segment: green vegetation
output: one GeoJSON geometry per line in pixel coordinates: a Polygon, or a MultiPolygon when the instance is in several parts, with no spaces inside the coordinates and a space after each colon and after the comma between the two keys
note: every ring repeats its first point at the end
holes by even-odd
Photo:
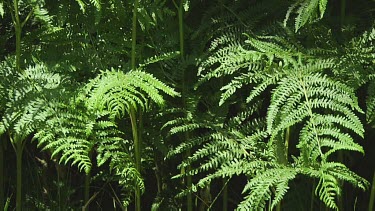
{"type": "Polygon", "coordinates": [[[372,139],[375,135],[375,4],[373,0],[342,1],[324,0],[212,0],[208,1],[171,0],[111,0],[107,1],[93,0],[0,0],[0,210],[236,210],[373,210],[375,206],[375,145],[372,139]]]}

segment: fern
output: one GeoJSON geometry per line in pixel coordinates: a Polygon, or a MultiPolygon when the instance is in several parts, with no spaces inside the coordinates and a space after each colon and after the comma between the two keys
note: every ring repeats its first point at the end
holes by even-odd
{"type": "Polygon", "coordinates": [[[298,1],[292,4],[286,14],[286,16],[284,20],[284,24],[285,26],[292,12],[296,12],[297,13],[297,17],[295,19],[295,31],[297,32],[300,28],[309,23],[311,23],[323,18],[325,11],[327,6],[328,0],[298,0],[298,1]]]}
{"type": "Polygon", "coordinates": [[[163,105],[164,101],[163,97],[159,92],[163,92],[171,96],[177,96],[178,93],[151,75],[147,73],[139,71],[133,71],[125,74],[122,72],[116,71],[112,69],[112,71],[106,71],[90,82],[87,86],[85,91],[89,96],[89,107],[94,108],[98,108],[99,110],[103,110],[107,109],[110,113],[112,118],[123,116],[129,112],[130,108],[147,110],[149,106],[149,98],[158,105],[163,105]]]}
{"type": "MultiPolygon", "coordinates": [[[[233,169],[228,165],[218,169],[217,163],[225,163],[220,156],[227,156],[222,153],[215,155],[210,155],[211,150],[223,151],[217,145],[204,145],[197,153],[201,153],[207,156],[208,163],[212,162],[211,167],[217,171],[204,177],[199,184],[203,185],[219,176],[223,177],[238,174],[248,175],[249,181],[244,190],[245,198],[238,207],[239,210],[253,210],[264,209],[267,201],[271,200],[269,205],[274,208],[281,200],[289,188],[288,183],[300,174],[320,179],[316,193],[328,207],[336,209],[336,198],[341,192],[339,180],[348,182],[363,189],[369,184],[362,178],[350,171],[343,163],[330,163],[336,152],[346,150],[364,153],[363,147],[354,141],[354,137],[364,137],[364,129],[359,117],[363,111],[358,105],[355,89],[366,82],[371,76],[360,76],[352,82],[340,81],[330,76],[346,73],[339,70],[349,67],[365,65],[366,70],[357,70],[361,73],[367,71],[371,73],[371,65],[373,58],[373,48],[366,43],[371,43],[371,33],[365,32],[362,38],[354,38],[351,42],[363,45],[363,48],[359,48],[344,55],[338,53],[341,46],[336,46],[337,49],[325,52],[320,51],[316,48],[307,48],[299,43],[297,37],[290,33],[287,28],[275,36],[263,35],[247,35],[247,40],[234,46],[230,43],[225,43],[224,48],[212,52],[207,59],[201,62],[201,76],[201,82],[206,84],[209,79],[216,77],[220,79],[230,75],[232,80],[220,89],[223,91],[219,105],[223,105],[236,95],[238,90],[250,87],[246,100],[249,105],[256,103],[263,96],[270,95],[270,103],[267,109],[265,131],[255,142],[268,141],[266,148],[269,152],[268,159],[262,161],[268,163],[277,163],[264,168],[260,168],[255,172],[249,171],[254,167],[251,161],[245,160],[240,161],[233,157],[229,163],[240,170],[233,169]],[[300,128],[296,147],[300,152],[291,162],[284,140],[285,131],[300,128]],[[357,61],[342,58],[352,55],[356,58],[364,58],[357,61]],[[340,166],[341,171],[332,170],[334,165],[340,166]],[[362,53],[354,53],[359,49],[362,53]],[[314,173],[307,171],[311,169],[314,173]]],[[[299,8],[296,26],[297,30],[305,24],[309,22],[315,21],[315,10],[320,6],[321,18],[325,9],[326,1],[299,1],[291,9],[299,8]]],[[[263,157],[259,154],[255,154],[254,158],[259,162],[263,157]]],[[[209,170],[204,163],[201,168],[205,170],[209,170]]],[[[191,174],[202,172],[196,169],[191,174]]],[[[223,136],[218,136],[219,140],[223,141],[223,136]]],[[[347,49],[356,48],[349,45],[347,49]]]]}
{"type": "MultiPolygon", "coordinates": [[[[101,117],[92,112],[86,112],[88,110],[73,101],[69,103],[72,107],[61,106],[55,111],[47,121],[45,126],[39,129],[38,133],[35,134],[34,138],[38,139],[38,146],[42,146],[44,150],[50,150],[54,153],[50,156],[55,157],[61,154],[59,160],[65,164],[70,163],[73,165],[77,165],[79,169],[88,173],[90,172],[92,164],[90,156],[96,144],[103,141],[107,142],[114,138],[110,135],[115,131],[115,125],[110,122],[100,122],[95,120],[101,117]]],[[[108,159],[108,156],[103,156],[104,161],[99,160],[98,162],[101,163],[108,159]]]]}
{"type": "Polygon", "coordinates": [[[24,71],[24,73],[19,75],[15,73],[12,68],[1,68],[5,80],[2,81],[2,86],[3,90],[7,90],[7,93],[3,93],[5,105],[4,112],[1,123],[3,128],[9,133],[19,137],[22,141],[34,132],[37,127],[45,121],[51,111],[51,107],[57,103],[53,97],[61,95],[64,91],[65,82],[63,77],[57,74],[51,72],[42,64],[39,65],[31,66],[24,71]]]}
{"type": "Polygon", "coordinates": [[[281,200],[287,191],[288,189],[288,181],[294,179],[297,173],[294,168],[277,168],[265,171],[251,179],[248,183],[244,188],[243,192],[250,192],[239,205],[237,209],[240,210],[260,210],[265,209],[266,202],[274,193],[274,199],[271,204],[271,209],[276,207],[276,206],[281,200]],[[276,187],[273,194],[272,187],[276,187]]]}

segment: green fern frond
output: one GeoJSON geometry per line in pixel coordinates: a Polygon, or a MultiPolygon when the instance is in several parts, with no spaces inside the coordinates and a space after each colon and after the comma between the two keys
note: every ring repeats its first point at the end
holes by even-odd
{"type": "Polygon", "coordinates": [[[125,74],[125,73],[113,70],[109,71],[107,70],[91,81],[86,87],[86,92],[88,95],[89,107],[93,108],[97,108],[101,110],[107,109],[111,114],[112,119],[117,116],[124,116],[131,108],[147,110],[149,106],[149,98],[158,105],[160,106],[164,105],[164,99],[160,92],[163,92],[171,96],[178,96],[178,93],[151,75],[147,73],[139,71],[132,71],[125,74]]]}
{"type": "Polygon", "coordinates": [[[57,104],[55,97],[57,96],[61,96],[65,89],[64,87],[65,81],[63,77],[57,74],[50,72],[46,66],[42,64],[28,67],[22,74],[17,74],[13,71],[7,72],[8,68],[1,68],[2,74],[6,75],[5,80],[1,81],[1,86],[7,90],[7,93],[3,93],[3,99],[6,103],[3,108],[2,125],[9,133],[25,138],[35,131],[36,128],[46,120],[51,112],[53,112],[53,106],[57,104]]]}
{"type": "Polygon", "coordinates": [[[286,14],[286,16],[284,20],[285,27],[287,22],[290,17],[291,13],[295,12],[297,13],[297,17],[295,19],[295,30],[296,32],[306,24],[314,22],[323,18],[327,6],[328,0],[298,0],[298,1],[292,4],[289,8],[286,14]]]}
{"type": "Polygon", "coordinates": [[[296,170],[292,168],[280,168],[270,169],[262,173],[257,175],[249,181],[244,188],[243,193],[250,192],[249,194],[244,197],[244,201],[241,202],[237,208],[239,210],[260,210],[265,209],[266,201],[270,199],[273,194],[274,194],[273,200],[271,204],[271,208],[274,208],[281,200],[289,188],[287,183],[291,180],[294,179],[297,174],[296,170]],[[274,186],[277,189],[273,189],[274,186]]]}
{"type": "Polygon", "coordinates": [[[341,191],[338,185],[338,183],[335,177],[331,175],[322,173],[322,175],[320,175],[320,179],[315,191],[315,194],[320,196],[320,199],[330,208],[338,210],[338,208],[335,201],[335,197],[338,197],[341,193],[341,191]]]}
{"type": "Polygon", "coordinates": [[[319,182],[315,190],[315,194],[319,196],[322,201],[330,208],[334,209],[338,209],[336,202],[337,197],[341,194],[341,190],[339,181],[345,181],[351,183],[353,186],[358,187],[364,190],[369,186],[369,183],[364,179],[353,172],[344,165],[345,164],[334,162],[327,162],[316,168],[302,168],[298,171],[302,174],[306,175],[310,177],[319,179],[319,182]]]}
{"type": "Polygon", "coordinates": [[[59,155],[59,162],[65,164],[71,163],[71,165],[77,165],[80,171],[90,172],[92,164],[90,154],[94,146],[95,142],[88,138],[94,133],[93,120],[79,109],[79,106],[74,109],[64,108],[59,108],[57,113],[52,113],[43,128],[42,126],[33,138],[38,139],[38,146],[45,150],[52,150],[52,157],[55,157],[59,155]]]}
{"type": "Polygon", "coordinates": [[[165,52],[160,55],[155,55],[149,58],[148,58],[142,62],[139,66],[141,68],[146,67],[148,65],[162,61],[168,60],[176,57],[181,53],[178,51],[174,51],[176,52],[169,52],[165,53],[165,52]]]}

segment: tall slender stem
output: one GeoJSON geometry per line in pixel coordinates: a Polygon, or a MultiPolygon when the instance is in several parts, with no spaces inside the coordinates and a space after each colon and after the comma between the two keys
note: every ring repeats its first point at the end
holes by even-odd
{"type": "Polygon", "coordinates": [[[17,166],[16,164],[17,174],[17,184],[16,189],[17,187],[16,196],[16,211],[21,211],[22,207],[22,164],[23,146],[23,142],[20,140],[16,140],[15,145],[16,154],[16,158],[17,166]]]}
{"type": "Polygon", "coordinates": [[[185,53],[184,50],[184,35],[183,18],[183,0],[181,0],[178,9],[179,28],[179,35],[180,47],[180,51],[181,59],[184,60],[185,53]]]}
{"type": "Polygon", "coordinates": [[[16,41],[16,71],[20,72],[21,68],[20,69],[21,63],[21,34],[22,28],[19,15],[18,0],[15,0],[13,1],[14,5],[14,18],[15,24],[14,22],[16,41]]]}
{"type": "Polygon", "coordinates": [[[88,204],[90,197],[90,187],[91,177],[91,173],[90,171],[85,174],[85,179],[84,196],[84,205],[88,205],[87,206],[85,210],[86,211],[90,210],[89,209],[89,205],[88,204]]]}
{"type": "MultiPolygon", "coordinates": [[[[23,141],[17,137],[14,141],[10,136],[12,142],[15,146],[16,160],[17,178],[16,176],[16,209],[17,211],[21,211],[22,207],[22,163],[23,141]]],[[[13,3],[13,7],[14,11],[12,19],[13,19],[14,23],[15,32],[16,40],[16,71],[19,72],[21,71],[21,39],[22,25],[20,21],[19,12],[19,2],[18,0],[14,0],[13,3]]]]}
{"type": "MultiPolygon", "coordinates": [[[[130,108],[130,117],[131,121],[134,144],[135,155],[136,169],[139,172],[141,172],[141,155],[140,153],[141,141],[139,138],[139,134],[136,115],[136,111],[135,108],[130,108]]],[[[132,41],[131,62],[131,69],[134,71],[136,68],[136,47],[137,41],[136,43],[137,33],[137,12],[139,0],[134,0],[133,16],[132,23],[132,41]]],[[[141,196],[140,189],[136,183],[135,200],[135,209],[136,211],[140,211],[141,209],[141,196]]]]}
{"type": "Polygon", "coordinates": [[[5,201],[4,196],[4,163],[4,146],[3,141],[5,140],[0,140],[0,210],[4,210],[5,201]]]}
{"type": "MultiPolygon", "coordinates": [[[[178,10],[179,30],[180,51],[181,62],[182,61],[183,62],[185,58],[185,54],[184,35],[184,22],[183,20],[184,10],[183,8],[184,0],[180,0],[180,4],[177,6],[176,4],[178,10]]],[[[186,72],[184,68],[182,73],[183,77],[182,84],[182,94],[183,106],[186,110],[186,105],[187,91],[186,82],[185,77],[186,79],[186,72]]],[[[193,200],[192,193],[189,192],[187,195],[187,209],[188,211],[192,211],[193,209],[193,200]]],[[[189,190],[192,186],[192,176],[188,175],[186,179],[187,179],[187,186],[189,190]]],[[[191,171],[191,167],[189,164],[186,169],[186,173],[188,173],[191,171]]],[[[191,154],[190,148],[186,153],[186,157],[189,157],[191,154]]],[[[186,131],[185,135],[185,139],[188,140],[190,135],[186,131]]]]}
{"type": "MultiPolygon", "coordinates": [[[[137,123],[136,112],[134,108],[131,108],[130,111],[130,117],[132,128],[132,132],[134,141],[135,159],[136,165],[136,169],[139,173],[140,172],[141,162],[140,145],[140,141],[138,135],[138,130],[137,123]]],[[[135,209],[136,211],[140,211],[141,209],[141,198],[140,189],[136,183],[135,200],[135,209]]]]}
{"type": "Polygon", "coordinates": [[[311,193],[310,206],[310,211],[314,211],[314,207],[315,193],[315,180],[313,180],[311,193]]]}
{"type": "Polygon", "coordinates": [[[137,29],[137,16],[138,2],[139,4],[138,0],[134,0],[133,16],[132,23],[132,42],[131,59],[131,69],[134,71],[136,68],[136,47],[137,29]]]}
{"type": "Polygon", "coordinates": [[[229,180],[224,178],[222,180],[224,186],[223,191],[223,211],[227,211],[228,209],[228,188],[227,184],[229,180]]]}
{"type": "Polygon", "coordinates": [[[340,16],[340,25],[341,29],[340,29],[342,32],[344,23],[345,18],[346,6],[346,0],[341,0],[340,16]]]}
{"type": "Polygon", "coordinates": [[[369,203],[369,207],[368,205],[369,209],[367,210],[372,211],[374,210],[375,202],[375,170],[374,172],[372,184],[370,198],[369,203]]]}

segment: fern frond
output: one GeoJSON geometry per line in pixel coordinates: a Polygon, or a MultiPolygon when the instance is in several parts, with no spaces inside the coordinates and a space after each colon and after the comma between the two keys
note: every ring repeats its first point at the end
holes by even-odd
{"type": "Polygon", "coordinates": [[[36,128],[46,120],[51,112],[53,112],[53,108],[57,103],[55,97],[62,95],[65,89],[65,81],[63,77],[50,71],[46,66],[42,64],[28,67],[22,74],[18,74],[10,72],[7,73],[8,68],[0,68],[3,74],[7,75],[1,83],[1,86],[7,90],[7,93],[3,93],[3,99],[6,103],[3,108],[2,125],[9,133],[19,136],[22,140],[34,132],[36,128]]]}
{"type": "Polygon", "coordinates": [[[296,32],[305,25],[309,23],[315,22],[323,18],[325,11],[327,6],[328,0],[298,0],[298,1],[292,4],[289,8],[286,14],[284,21],[284,25],[286,26],[286,24],[289,18],[290,18],[290,15],[294,10],[296,14],[297,12],[297,16],[295,19],[295,30],[296,32]]]}
{"type": "Polygon", "coordinates": [[[129,110],[131,108],[146,110],[148,109],[148,98],[160,106],[164,105],[164,99],[160,92],[163,92],[171,96],[178,96],[178,93],[151,75],[147,73],[139,71],[133,71],[125,73],[113,70],[111,71],[105,71],[87,85],[87,89],[86,93],[89,93],[89,106],[93,108],[106,109],[111,112],[111,117],[121,116],[125,115],[129,110]]]}
{"type": "Polygon", "coordinates": [[[319,195],[321,200],[330,208],[338,210],[338,208],[335,201],[335,197],[340,195],[340,191],[341,191],[338,185],[338,183],[335,177],[331,175],[322,173],[319,182],[315,191],[315,194],[319,195]]]}
{"type": "Polygon", "coordinates": [[[336,198],[341,194],[341,190],[339,180],[348,182],[352,184],[353,186],[358,187],[364,190],[369,186],[369,183],[364,179],[353,172],[344,165],[345,164],[334,162],[327,162],[316,168],[302,168],[298,171],[302,174],[307,175],[313,178],[319,178],[319,183],[315,190],[315,194],[319,196],[322,201],[330,208],[337,209],[336,198]]]}
{"type": "Polygon", "coordinates": [[[274,190],[274,199],[271,204],[271,207],[274,208],[281,200],[289,188],[287,183],[291,180],[294,179],[297,174],[296,170],[292,168],[287,168],[278,168],[267,170],[262,173],[257,175],[248,182],[244,188],[243,193],[250,192],[249,194],[244,197],[244,201],[241,202],[237,208],[239,210],[260,210],[265,208],[266,202],[272,195],[274,190]],[[276,189],[272,190],[273,187],[276,187],[276,189]]]}
{"type": "Polygon", "coordinates": [[[168,60],[176,57],[181,53],[178,51],[174,51],[176,52],[169,52],[165,53],[165,52],[160,55],[155,55],[151,57],[144,60],[139,66],[141,68],[146,67],[148,65],[162,61],[168,60]]]}

